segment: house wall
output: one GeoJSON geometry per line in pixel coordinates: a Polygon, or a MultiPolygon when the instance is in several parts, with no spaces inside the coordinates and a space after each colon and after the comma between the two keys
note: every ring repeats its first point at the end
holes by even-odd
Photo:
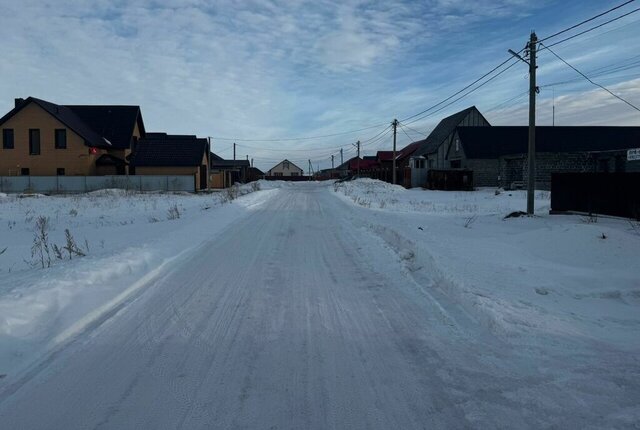
{"type": "Polygon", "coordinates": [[[291,162],[288,162],[290,167],[286,168],[284,166],[285,160],[268,171],[268,176],[279,176],[280,173],[283,176],[301,176],[304,174],[303,170],[291,162]]]}
{"type": "MultiPolygon", "coordinates": [[[[55,176],[58,168],[64,168],[66,176],[81,175],[97,175],[95,163],[96,159],[107,151],[98,149],[96,154],[89,154],[89,148],[84,143],[84,139],[75,133],[35,103],[29,103],[0,127],[0,129],[14,129],[14,149],[3,149],[0,141],[0,175],[20,175],[21,168],[29,168],[31,176],[55,176]],[[29,155],[29,129],[40,129],[40,155],[29,155]],[[67,149],[55,149],[55,129],[66,129],[67,149]]],[[[2,136],[0,131],[0,140],[2,136]]]]}

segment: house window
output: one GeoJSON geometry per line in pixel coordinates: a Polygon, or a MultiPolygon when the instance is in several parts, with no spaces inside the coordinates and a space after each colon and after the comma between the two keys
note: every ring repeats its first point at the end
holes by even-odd
{"type": "Polygon", "coordinates": [[[456,138],[455,143],[455,151],[458,152],[459,152],[460,149],[459,144],[460,142],[458,138],[456,138]]]}
{"type": "Polygon", "coordinates": [[[291,171],[290,176],[299,176],[299,173],[297,172],[292,172],[291,171]]]}
{"type": "Polygon", "coordinates": [[[283,164],[283,169],[288,170],[290,167],[290,165],[288,161],[284,161],[283,164]]]}
{"type": "Polygon", "coordinates": [[[452,169],[456,169],[461,168],[461,160],[451,160],[450,165],[450,166],[452,169]]]}
{"type": "Polygon", "coordinates": [[[3,149],[14,149],[14,130],[12,129],[3,129],[3,149]]]}
{"type": "Polygon", "coordinates": [[[64,176],[65,174],[65,168],[57,168],[56,170],[56,174],[59,176],[64,176]]]}
{"type": "Polygon", "coordinates": [[[21,168],[21,175],[24,176],[29,176],[30,174],[30,169],[28,168],[21,168]]]}
{"type": "Polygon", "coordinates": [[[274,176],[283,176],[283,173],[281,172],[274,172],[274,176]]]}
{"type": "Polygon", "coordinates": [[[58,149],[65,149],[67,148],[66,129],[56,129],[55,132],[55,148],[58,149]]]}
{"type": "Polygon", "coordinates": [[[40,155],[40,130],[38,129],[29,129],[29,154],[32,155],[40,155]]]}
{"type": "Polygon", "coordinates": [[[423,169],[425,165],[425,161],[426,160],[417,158],[413,160],[414,164],[414,168],[419,169],[423,169]]]}

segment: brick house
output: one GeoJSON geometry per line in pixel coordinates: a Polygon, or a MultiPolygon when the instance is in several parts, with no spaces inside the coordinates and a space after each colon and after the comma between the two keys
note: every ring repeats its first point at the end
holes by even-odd
{"type": "Polygon", "coordinates": [[[268,170],[267,176],[304,176],[304,171],[289,160],[285,159],[279,163],[275,166],[268,170]]]}
{"type": "MultiPolygon", "coordinates": [[[[640,161],[627,161],[627,149],[640,148],[640,127],[594,126],[536,126],[536,189],[550,189],[551,173],[576,172],[640,172],[640,161]]],[[[494,126],[492,127],[457,127],[453,137],[453,144],[443,156],[448,169],[454,166],[474,171],[474,186],[497,186],[510,188],[514,185],[526,187],[528,172],[527,154],[528,150],[528,126],[494,126]]]]}
{"type": "Polygon", "coordinates": [[[138,140],[146,134],[139,106],[113,106],[59,105],[32,97],[25,99],[16,99],[14,108],[0,119],[0,127],[2,134],[2,143],[0,147],[0,176],[32,175],[37,176],[70,175],[100,175],[127,174],[128,159],[138,140]]]}

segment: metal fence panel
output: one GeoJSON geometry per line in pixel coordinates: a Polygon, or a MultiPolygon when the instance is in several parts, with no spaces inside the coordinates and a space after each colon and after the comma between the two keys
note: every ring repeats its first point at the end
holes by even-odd
{"type": "Polygon", "coordinates": [[[570,211],[617,216],[640,219],[640,173],[553,173],[551,185],[551,212],[554,213],[570,211]]]}
{"type": "Polygon", "coordinates": [[[194,175],[169,175],[165,176],[155,175],[151,176],[143,175],[132,175],[130,176],[8,176],[0,177],[0,192],[11,193],[33,192],[49,194],[62,193],[80,193],[106,189],[121,189],[137,191],[172,191],[195,192],[194,175]]]}

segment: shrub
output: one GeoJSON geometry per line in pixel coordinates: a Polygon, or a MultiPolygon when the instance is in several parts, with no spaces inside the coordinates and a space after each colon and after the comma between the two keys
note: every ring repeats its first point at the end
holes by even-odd
{"type": "Polygon", "coordinates": [[[167,218],[168,220],[172,220],[179,219],[180,217],[180,212],[176,204],[170,206],[167,212],[167,218]]]}
{"type": "Polygon", "coordinates": [[[41,268],[50,267],[51,263],[51,250],[50,250],[48,234],[50,226],[48,217],[42,216],[38,216],[35,223],[34,236],[31,249],[32,265],[36,265],[40,264],[41,268]]]}

